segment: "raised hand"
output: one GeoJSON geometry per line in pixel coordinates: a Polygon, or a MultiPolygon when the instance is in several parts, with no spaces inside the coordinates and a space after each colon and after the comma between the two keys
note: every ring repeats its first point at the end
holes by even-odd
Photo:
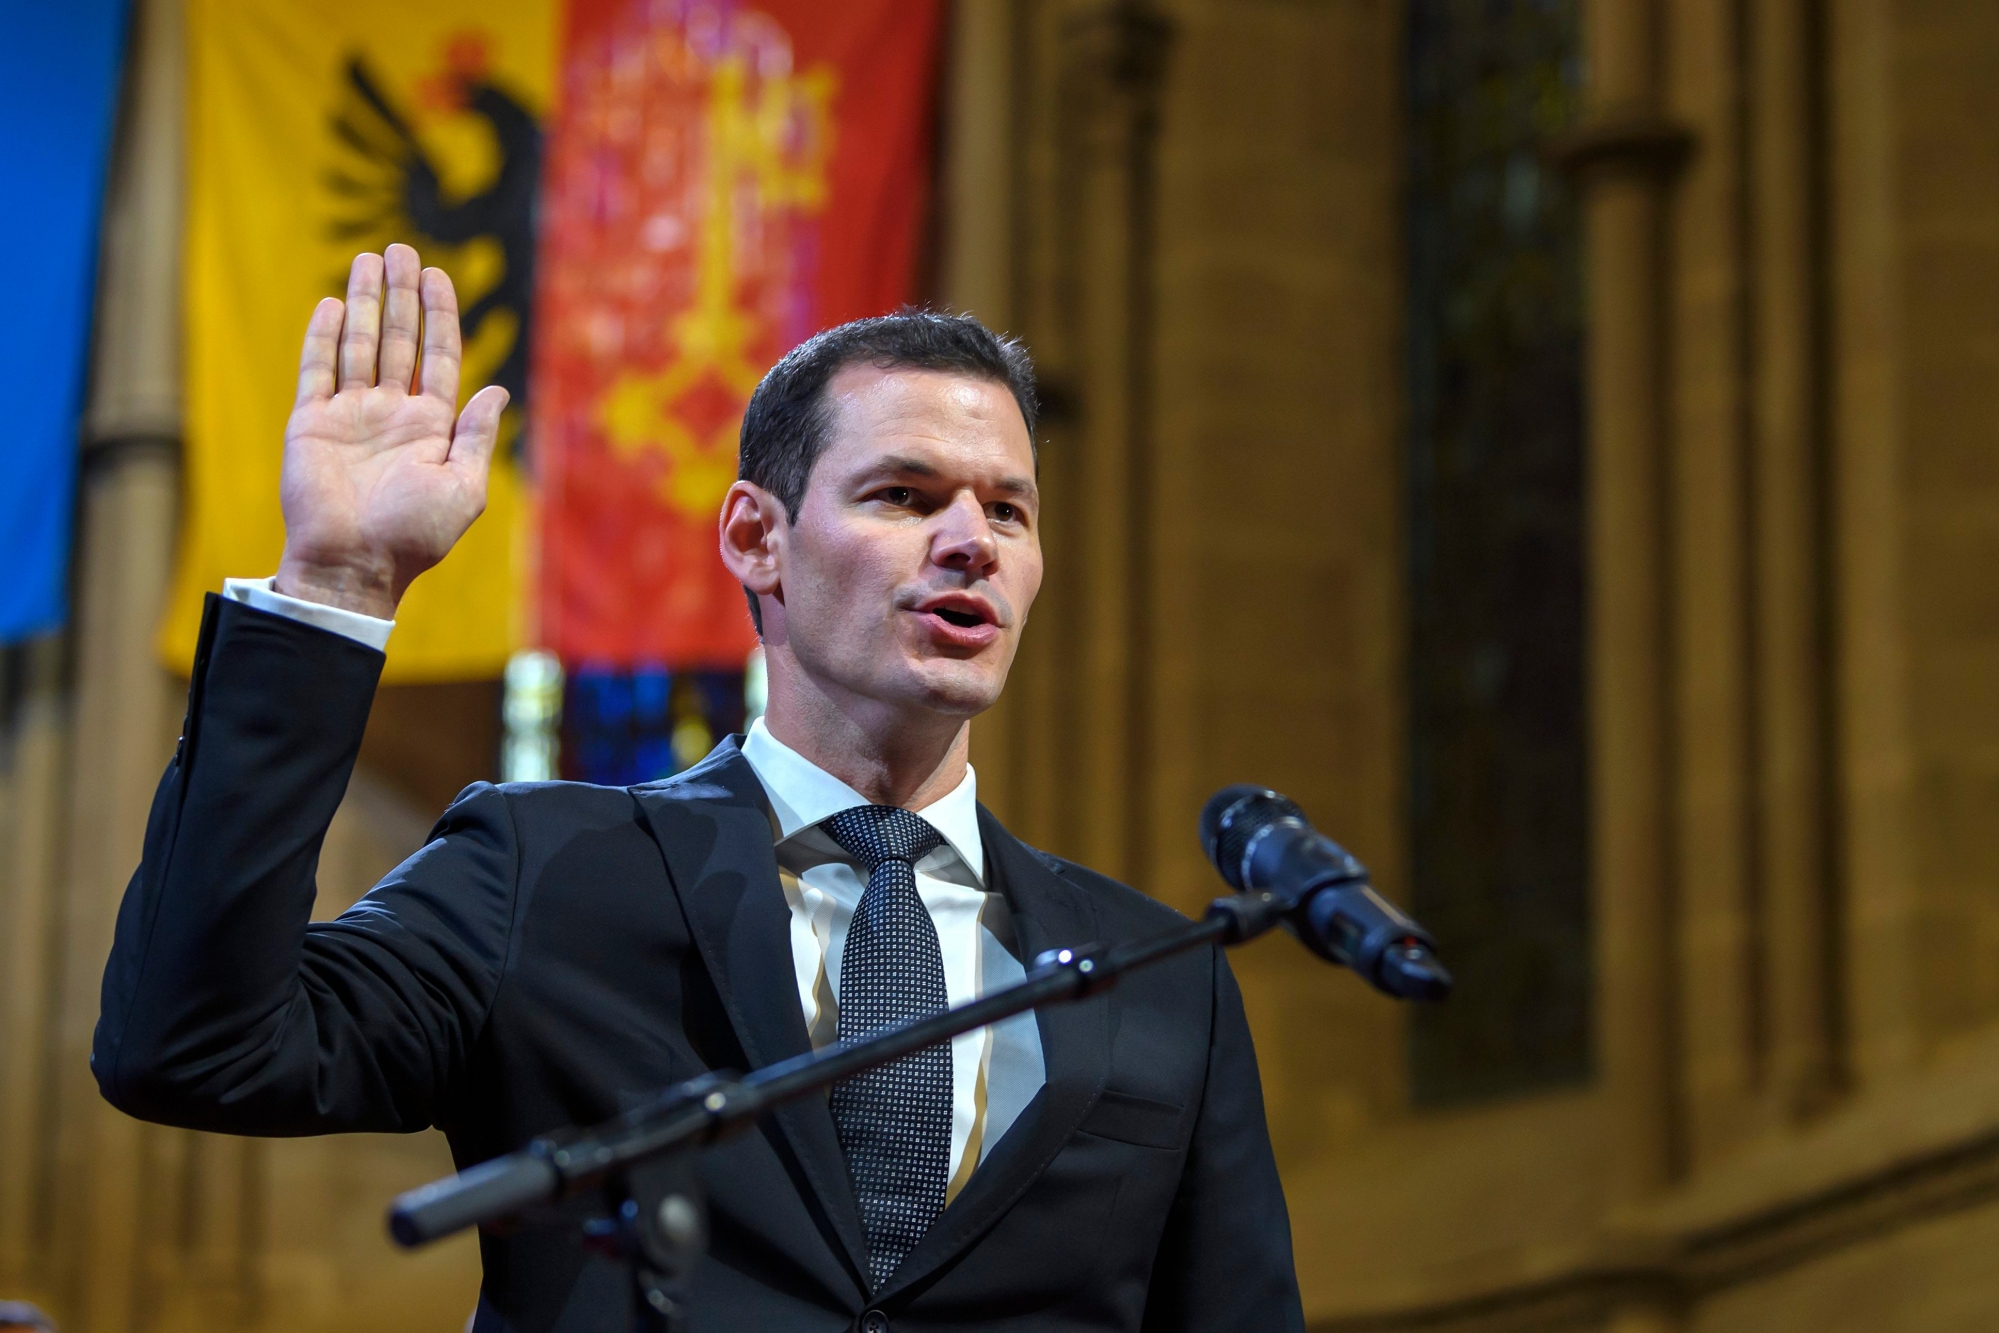
{"type": "Polygon", "coordinates": [[[288,422],[280,490],[287,537],[275,587],[284,594],[390,619],[410,581],[443,558],[485,506],[488,470],[508,393],[487,386],[455,413],[461,357],[458,311],[451,279],[438,268],[421,269],[416,251],[407,245],[391,244],[383,255],[361,254],[352,263],[345,302],[327,297],[313,312],[304,341],[295,407],[288,422]]]}

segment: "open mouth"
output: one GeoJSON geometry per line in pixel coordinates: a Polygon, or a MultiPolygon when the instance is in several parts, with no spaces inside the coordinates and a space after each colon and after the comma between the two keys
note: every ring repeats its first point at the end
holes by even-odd
{"type": "Polygon", "coordinates": [[[981,646],[993,642],[1001,632],[998,610],[981,597],[953,593],[911,608],[929,619],[930,632],[939,643],[961,648],[981,646]]]}

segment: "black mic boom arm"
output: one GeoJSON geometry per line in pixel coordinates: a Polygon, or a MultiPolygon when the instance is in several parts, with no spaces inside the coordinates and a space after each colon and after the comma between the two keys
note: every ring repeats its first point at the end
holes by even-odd
{"type": "MultiPolygon", "coordinates": [[[[1385,992],[1407,998],[1439,998],[1450,980],[1429,952],[1429,936],[1367,888],[1365,870],[1328,840],[1313,833],[1289,803],[1262,789],[1239,789],[1256,796],[1223,821],[1221,842],[1244,857],[1239,875],[1222,863],[1223,877],[1242,891],[1213,901],[1202,918],[1148,940],[1113,948],[1091,945],[1046,951],[1017,984],[857,1042],[842,1043],[742,1074],[713,1071],[602,1124],[543,1135],[519,1150],[407,1192],[393,1201],[388,1220],[393,1239],[405,1247],[419,1246],[469,1228],[534,1218],[555,1203],[595,1195],[611,1215],[585,1222],[586,1239],[629,1263],[634,1282],[636,1328],[671,1331],[684,1326],[684,1283],[706,1239],[705,1212],[687,1154],[744,1129],[774,1106],[818,1092],[838,1081],[1042,1005],[1083,999],[1113,986],[1126,972],[1213,943],[1236,945],[1283,923],[1318,953],[1352,968],[1385,992]],[[1275,812],[1286,834],[1275,842],[1263,835],[1275,812]],[[1273,882],[1264,863],[1274,850],[1283,854],[1273,882]]],[[[1203,816],[1204,843],[1213,856],[1218,844],[1203,816]]],[[[1214,813],[1226,792],[1208,804],[1214,813]]]]}
{"type": "Polygon", "coordinates": [[[389,1211],[389,1231],[401,1246],[414,1248],[470,1227],[497,1224],[529,1211],[600,1188],[621,1173],[682,1148],[714,1142],[748,1126],[772,1106],[821,1090],[837,1081],[1044,1004],[1081,999],[1110,988],[1126,972],[1213,942],[1232,945],[1267,931],[1282,919],[1287,906],[1272,894],[1251,893],[1217,899],[1201,919],[1149,940],[1115,948],[1087,946],[1046,951],[1020,982],[970,1002],[853,1043],[842,1043],[742,1074],[710,1073],[671,1089],[656,1100],[588,1130],[542,1136],[520,1150],[399,1195],[389,1211]]]}

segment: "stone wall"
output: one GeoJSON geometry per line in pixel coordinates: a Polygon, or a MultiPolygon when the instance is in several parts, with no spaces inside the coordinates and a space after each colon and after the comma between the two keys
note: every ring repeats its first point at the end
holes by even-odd
{"type": "MultiPolygon", "coordinates": [[[[1817,1328],[1841,1289],[1895,1255],[1914,1270],[1879,1299],[1845,1306],[1846,1327],[1950,1328],[1999,1317],[1999,1287],[1973,1266],[1999,1130],[1978,1054],[1995,1040],[1992,840],[1996,605],[1982,571],[1995,528],[1990,289],[1991,79],[1999,28],[1986,6],[1865,0],[1600,0],[1585,7],[1588,115],[1549,155],[1583,195],[1587,231],[1592,783],[1597,1076],[1584,1088],[1426,1113],[1408,1105],[1401,1013],[1278,940],[1239,954],[1289,1193],[1308,1314],[1324,1328],[1817,1328]]],[[[969,284],[965,302],[1030,338],[1056,389],[1046,466],[1052,530],[1051,586],[1010,703],[975,734],[992,801],[1032,838],[1124,873],[1187,910],[1213,889],[1189,835],[1199,800],[1219,783],[1253,777],[1289,791],[1372,863],[1390,894],[1406,891],[1402,566],[1401,5],[1368,2],[1091,4],[992,4],[987,50],[1013,70],[984,105],[1013,155],[1004,284],[969,284]]]]}

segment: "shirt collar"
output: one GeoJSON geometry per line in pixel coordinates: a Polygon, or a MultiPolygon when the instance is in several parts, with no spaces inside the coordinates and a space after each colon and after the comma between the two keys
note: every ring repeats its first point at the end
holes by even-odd
{"type": "MultiPolygon", "coordinates": [[[[847,784],[774,738],[760,717],[751,724],[741,750],[765,790],[779,825],[779,842],[786,841],[841,810],[870,803],[847,784]]],[[[964,779],[949,793],[917,812],[936,829],[980,884],[984,883],[983,847],[977,819],[976,774],[968,764],[964,779]]]]}

